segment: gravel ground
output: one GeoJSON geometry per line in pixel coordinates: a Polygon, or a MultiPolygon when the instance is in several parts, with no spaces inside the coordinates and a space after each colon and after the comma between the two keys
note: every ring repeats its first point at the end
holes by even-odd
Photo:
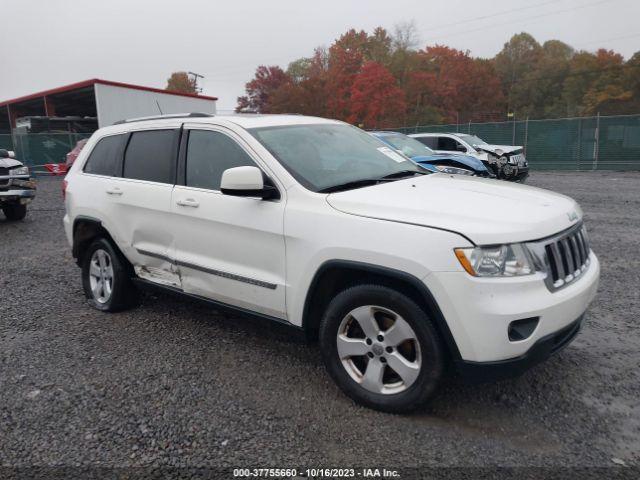
{"type": "Polygon", "coordinates": [[[609,467],[640,464],[640,330],[637,322],[640,311],[640,173],[534,173],[528,183],[571,195],[582,204],[594,249],[602,262],[601,288],[579,337],[565,351],[517,379],[473,387],[448,379],[434,401],[421,412],[404,416],[385,414],[357,406],[340,392],[324,372],[317,345],[308,346],[240,318],[228,317],[189,301],[146,295],[140,308],[117,314],[103,314],[91,309],[83,299],[79,270],[72,260],[62,229],[63,212],[59,180],[42,179],[38,197],[23,223],[0,222],[0,466],[61,465],[185,467],[421,466],[567,466],[609,467]]]}

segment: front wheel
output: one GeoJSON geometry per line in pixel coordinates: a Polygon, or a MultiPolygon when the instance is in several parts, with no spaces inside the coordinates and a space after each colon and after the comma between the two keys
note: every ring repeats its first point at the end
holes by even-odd
{"type": "Polygon", "coordinates": [[[27,211],[27,206],[18,203],[6,205],[2,207],[3,212],[8,220],[15,221],[23,220],[25,218],[27,211]]]}
{"type": "Polygon", "coordinates": [[[342,390],[357,402],[372,408],[389,412],[405,412],[413,410],[426,402],[436,389],[443,372],[444,355],[440,340],[426,313],[412,300],[398,291],[378,285],[361,285],[347,289],[338,295],[330,302],[320,326],[320,342],[324,363],[330,375],[342,390]]]}

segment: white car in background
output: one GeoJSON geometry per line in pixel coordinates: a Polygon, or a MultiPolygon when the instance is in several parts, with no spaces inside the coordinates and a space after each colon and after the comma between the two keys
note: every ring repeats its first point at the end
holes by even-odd
{"type": "Polygon", "coordinates": [[[482,161],[488,169],[500,179],[519,182],[523,182],[528,177],[529,171],[528,163],[524,155],[522,146],[514,146],[489,144],[475,135],[456,133],[419,133],[409,135],[438,153],[458,152],[473,156],[482,161]]]}

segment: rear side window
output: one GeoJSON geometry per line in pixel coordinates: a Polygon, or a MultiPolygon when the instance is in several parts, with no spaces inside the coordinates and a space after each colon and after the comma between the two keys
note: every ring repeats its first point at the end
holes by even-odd
{"type": "Polygon", "coordinates": [[[437,150],[438,148],[438,138],[436,137],[412,137],[419,141],[433,150],[437,150]]]}
{"type": "Polygon", "coordinates": [[[438,149],[441,150],[451,151],[455,151],[458,144],[458,142],[452,138],[448,137],[439,137],[438,140],[438,149]]]}
{"type": "Polygon", "coordinates": [[[125,152],[123,176],[126,178],[173,184],[175,159],[177,150],[175,130],[152,130],[150,131],[141,131],[132,133],[131,138],[125,152]]]}
{"type": "Polygon", "coordinates": [[[92,174],[111,176],[118,176],[117,169],[122,152],[122,148],[127,135],[115,135],[101,138],[91,152],[87,161],[84,167],[84,172],[92,174]]]}
{"type": "Polygon", "coordinates": [[[256,166],[250,157],[235,141],[226,135],[218,132],[198,130],[191,130],[189,134],[186,159],[186,185],[213,190],[220,190],[221,176],[225,169],[242,166],[256,166]]]}

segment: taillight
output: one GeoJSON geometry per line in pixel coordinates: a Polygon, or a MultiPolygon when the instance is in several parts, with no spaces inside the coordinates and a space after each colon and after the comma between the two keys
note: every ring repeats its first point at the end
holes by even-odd
{"type": "Polygon", "coordinates": [[[66,189],[68,185],[68,182],[65,180],[63,180],[62,185],[62,196],[64,201],[66,198],[66,189]]]}

